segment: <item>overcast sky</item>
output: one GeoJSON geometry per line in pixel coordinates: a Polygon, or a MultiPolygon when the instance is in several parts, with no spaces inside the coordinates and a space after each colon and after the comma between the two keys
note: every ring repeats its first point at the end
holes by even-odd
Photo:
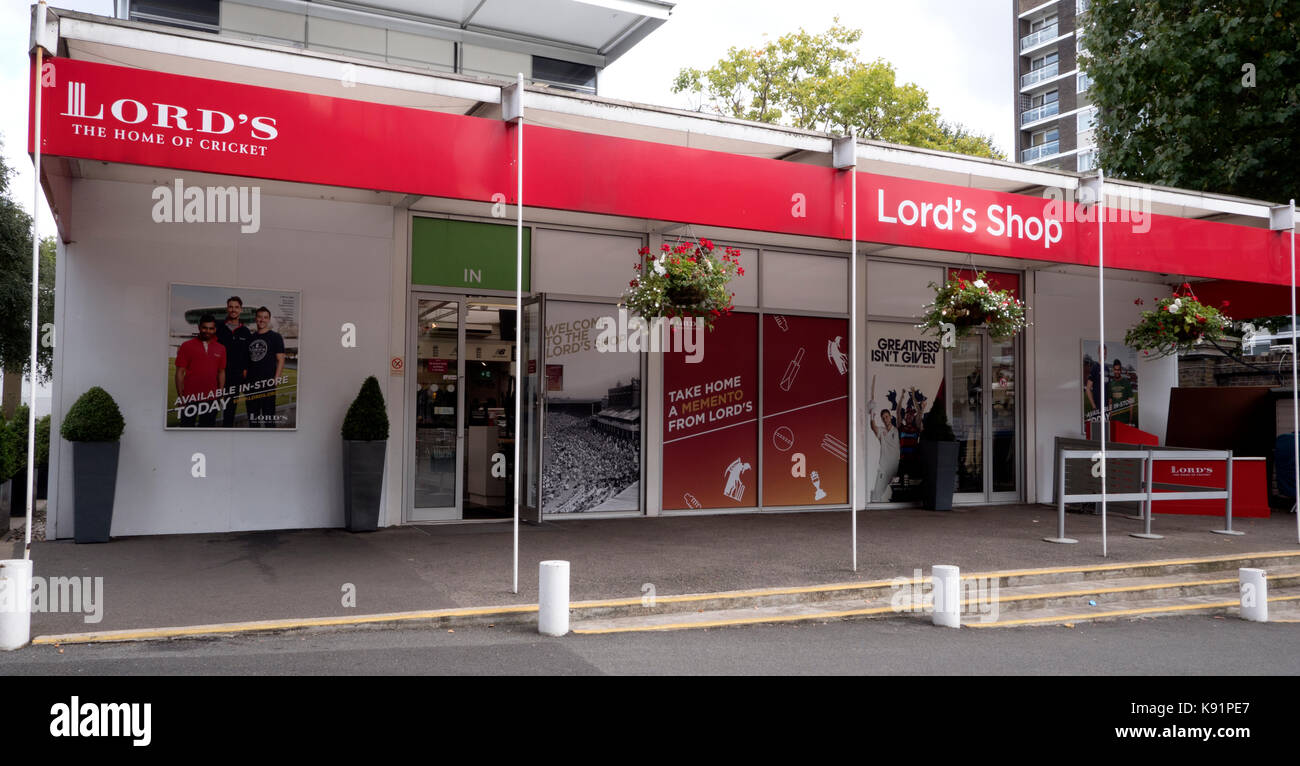
{"type": "MultiPolygon", "coordinates": [[[[613,98],[687,108],[694,106],[687,94],[673,95],[669,87],[677,71],[685,66],[708,67],[731,46],[753,46],[801,27],[811,32],[825,31],[838,13],[843,24],[865,31],[860,46],[863,58],[883,58],[894,64],[901,80],[914,82],[929,91],[932,103],[949,119],[994,138],[1000,151],[1010,152],[1012,136],[1010,73],[1011,4],[1006,0],[710,0],[681,0],[668,21],[601,75],[601,94],[613,98]]],[[[29,211],[32,201],[31,161],[25,151],[28,90],[28,61],[29,3],[24,0],[3,0],[0,22],[0,103],[24,107],[0,109],[0,125],[6,162],[17,171],[12,194],[29,211]]],[[[50,0],[50,5],[105,15],[112,14],[112,0],[50,0]]],[[[40,230],[50,234],[54,224],[42,199],[40,230]]]]}

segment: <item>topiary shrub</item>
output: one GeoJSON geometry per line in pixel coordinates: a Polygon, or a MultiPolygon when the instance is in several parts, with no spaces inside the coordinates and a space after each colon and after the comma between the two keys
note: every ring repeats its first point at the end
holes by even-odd
{"type": "Polygon", "coordinates": [[[119,440],[125,428],[124,420],[116,403],[106,391],[97,386],[91,388],[80,397],[69,410],[61,425],[61,435],[70,442],[111,442],[119,440]]]}
{"type": "Polygon", "coordinates": [[[0,415],[0,485],[8,480],[16,471],[17,460],[14,454],[14,447],[10,432],[9,424],[5,422],[2,415],[0,415]]]}
{"type": "Polygon", "coordinates": [[[16,409],[13,418],[2,428],[3,438],[8,444],[8,452],[10,461],[7,473],[0,469],[0,481],[25,473],[27,462],[27,433],[30,411],[27,405],[19,405],[16,409]]]}
{"type": "Polygon", "coordinates": [[[389,433],[389,423],[386,412],[386,407],[378,381],[373,375],[365,380],[358,395],[349,408],[345,417],[342,428],[342,439],[356,441],[370,441],[387,440],[389,433]]]}
{"type": "Polygon", "coordinates": [[[955,436],[950,426],[944,408],[935,406],[923,417],[923,426],[922,439],[932,441],[955,441],[955,436]]]}
{"type": "Polygon", "coordinates": [[[39,467],[48,467],[49,459],[49,446],[51,423],[51,416],[48,414],[36,420],[36,465],[39,467]]]}

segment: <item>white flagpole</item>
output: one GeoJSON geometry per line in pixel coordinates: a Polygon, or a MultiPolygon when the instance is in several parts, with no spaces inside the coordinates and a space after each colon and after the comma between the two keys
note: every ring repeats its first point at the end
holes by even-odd
{"type": "MultiPolygon", "coordinates": [[[[1293,488],[1300,483],[1300,394],[1297,390],[1297,350],[1296,315],[1296,286],[1295,229],[1296,225],[1295,210],[1295,198],[1290,200],[1290,231],[1291,247],[1290,270],[1290,292],[1292,327],[1292,388],[1293,410],[1293,457],[1294,463],[1293,488]]],[[[1296,507],[1297,525],[1297,539],[1300,543],[1300,491],[1297,491],[1296,507]]]]}
{"type": "MultiPolygon", "coordinates": [[[[516,122],[517,146],[517,191],[516,200],[517,220],[516,243],[516,302],[515,405],[514,428],[513,513],[512,592],[518,594],[519,566],[519,525],[521,454],[520,428],[521,424],[523,370],[521,366],[523,355],[518,352],[521,339],[519,330],[522,326],[522,257],[523,221],[523,118],[516,122]]],[[[522,107],[524,84],[523,74],[519,72],[517,81],[518,95],[522,107]]]]}
{"type": "MultiPolygon", "coordinates": [[[[851,190],[851,237],[850,270],[849,387],[849,407],[851,415],[848,447],[851,458],[849,466],[849,477],[852,536],[852,566],[855,573],[858,569],[858,544],[857,517],[858,481],[857,468],[859,457],[856,442],[859,426],[857,392],[857,367],[858,363],[857,326],[857,220],[856,163],[849,170],[851,190]]],[[[852,133],[854,153],[856,158],[856,130],[852,133]]]]}
{"type": "Polygon", "coordinates": [[[1099,343],[1100,389],[1097,393],[1100,398],[1100,433],[1099,437],[1101,462],[1101,510],[1103,557],[1108,557],[1107,531],[1106,462],[1106,451],[1107,423],[1106,410],[1107,398],[1105,394],[1106,378],[1104,302],[1104,224],[1105,212],[1103,207],[1104,197],[1104,172],[1098,169],[1097,198],[1093,204],[1098,216],[1099,300],[1099,343]]]}
{"type": "MultiPolygon", "coordinates": [[[[39,279],[39,258],[40,240],[38,234],[38,225],[40,204],[41,146],[41,120],[42,98],[41,75],[43,49],[37,46],[34,73],[34,98],[35,118],[34,141],[34,174],[32,220],[32,277],[30,326],[30,358],[31,400],[29,406],[27,444],[26,506],[24,560],[30,560],[35,492],[35,428],[36,414],[35,399],[38,363],[39,279]]],[[[43,27],[45,20],[45,2],[41,0],[37,13],[37,23],[43,27]]]]}

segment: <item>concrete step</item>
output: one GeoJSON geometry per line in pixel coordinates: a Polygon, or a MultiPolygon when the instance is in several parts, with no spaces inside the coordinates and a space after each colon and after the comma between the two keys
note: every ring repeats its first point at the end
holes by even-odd
{"type": "MultiPolygon", "coordinates": [[[[1196,558],[963,574],[966,592],[975,594],[977,603],[967,607],[974,622],[980,619],[978,586],[998,587],[998,626],[1033,609],[1058,609],[1063,615],[1120,609],[1146,599],[1203,598],[1213,602],[1236,600],[1238,567],[1257,567],[1269,571],[1272,591],[1300,584],[1300,550],[1196,558]],[[1098,607],[1082,607],[1091,599],[1098,607]]],[[[701,628],[774,622],[908,616],[930,619],[924,599],[928,577],[923,574],[885,580],[725,592],[661,596],[648,603],[639,598],[582,601],[571,604],[571,624],[578,633],[701,628]]],[[[400,627],[451,628],[474,625],[537,624],[537,604],[471,607],[338,617],[303,618],[37,636],[34,644],[110,642],[257,634],[304,630],[328,630],[400,627]]]]}
{"type": "MultiPolygon", "coordinates": [[[[1124,605],[1080,609],[1075,606],[1055,606],[1026,611],[1002,617],[995,621],[985,622],[963,620],[963,627],[982,628],[998,628],[1053,625],[1072,625],[1080,623],[1128,619],[1149,618],[1182,614],[1220,614],[1237,617],[1240,613],[1240,601],[1235,592],[1228,595],[1208,594],[1151,599],[1124,605]]],[[[1279,618],[1286,608],[1294,609],[1300,602],[1300,587],[1273,589],[1269,590],[1270,622],[1287,620],[1279,618]]]]}
{"type": "MultiPolygon", "coordinates": [[[[886,604],[900,588],[920,588],[927,581],[928,573],[918,576],[911,574],[888,580],[698,594],[661,596],[648,603],[639,598],[576,602],[571,605],[573,620],[702,613],[721,610],[819,604],[826,605],[826,611],[840,611],[845,602],[861,602],[853,609],[885,599],[886,604]]],[[[1214,579],[1213,573],[1220,573],[1218,577],[1236,579],[1238,567],[1256,567],[1270,571],[1290,567],[1300,568],[1300,550],[1186,559],[1165,560],[963,574],[963,581],[978,576],[991,584],[995,580],[1001,592],[1022,587],[1111,582],[1131,578],[1166,577],[1177,575],[1205,575],[1199,579],[1214,579]]]]}
{"type": "MultiPolygon", "coordinates": [[[[1018,575],[1015,581],[1032,583],[994,589],[991,584],[1002,579],[996,576],[971,575],[964,577],[963,624],[990,626],[1090,619],[1088,615],[1114,613],[1185,604],[1238,606],[1238,579],[1236,571],[1208,572],[1195,571],[1146,577],[1132,576],[1070,582],[1035,582],[1027,575],[1018,575]]],[[[729,608],[702,608],[691,612],[679,611],[595,616],[576,610],[573,616],[573,632],[583,634],[673,630],[784,622],[899,617],[930,617],[933,597],[929,589],[909,579],[904,587],[838,598],[792,603],[764,603],[757,601],[729,608]]],[[[1300,564],[1269,569],[1270,594],[1285,594],[1300,587],[1300,564]]]]}

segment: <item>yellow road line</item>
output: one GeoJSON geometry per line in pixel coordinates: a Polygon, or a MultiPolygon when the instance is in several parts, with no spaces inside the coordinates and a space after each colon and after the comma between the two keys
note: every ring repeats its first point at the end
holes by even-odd
{"type": "Polygon", "coordinates": [[[32,645],[73,644],[171,638],[188,636],[229,634],[317,627],[331,627],[463,617],[523,614],[538,611],[537,605],[516,605],[518,606],[466,608],[395,613],[385,613],[347,617],[307,618],[213,624],[190,626],[94,632],[38,636],[31,641],[32,645]]]}

